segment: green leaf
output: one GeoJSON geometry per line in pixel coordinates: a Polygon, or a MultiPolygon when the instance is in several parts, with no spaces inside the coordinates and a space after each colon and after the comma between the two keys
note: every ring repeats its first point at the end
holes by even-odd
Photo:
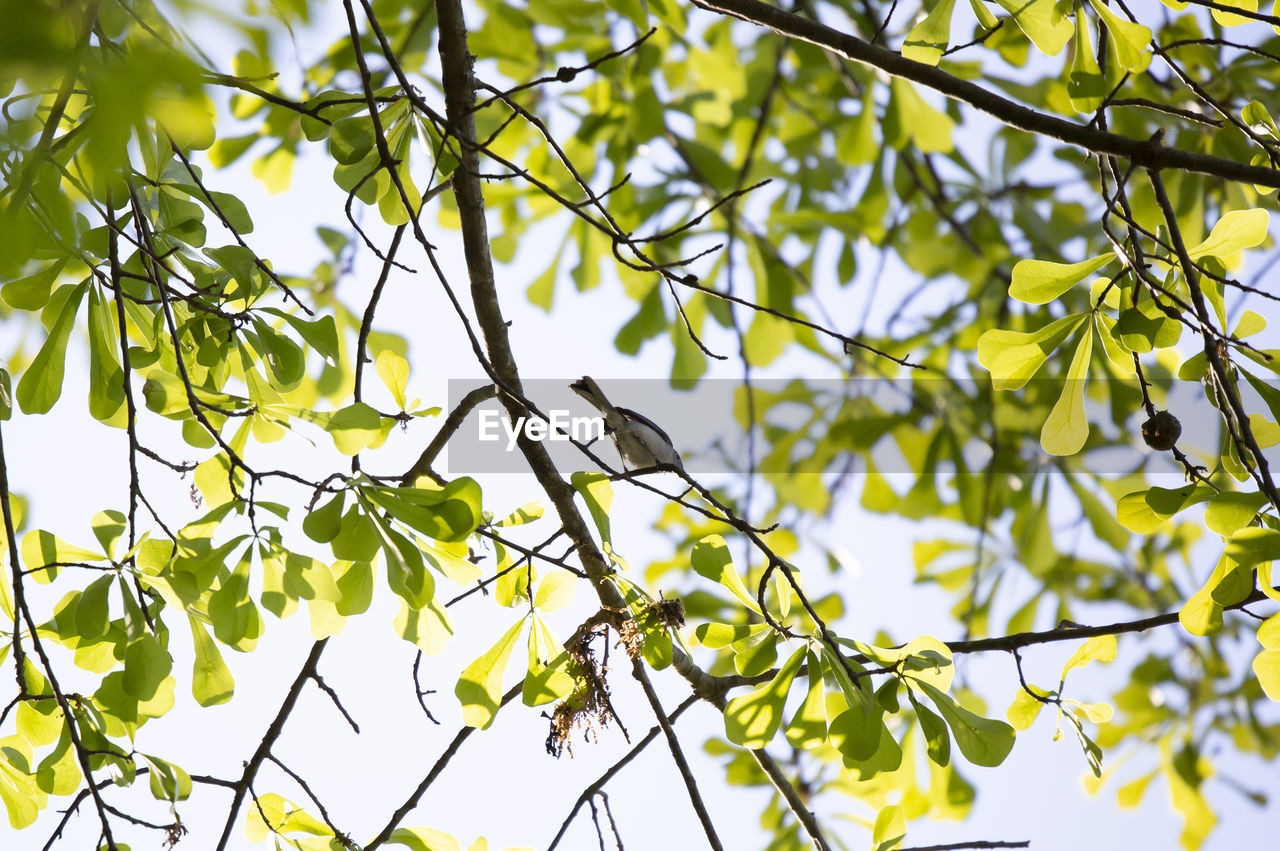
{"type": "MultiPolygon", "coordinates": [[[[1241,15],[1236,14],[1220,9],[1215,8],[1211,10],[1212,16],[1217,23],[1225,27],[1239,26],[1254,23],[1254,19],[1241,15]]],[[[1258,12],[1259,0],[1220,0],[1219,5],[1254,12],[1258,12]]]]}
{"type": "Polygon", "coordinates": [[[430,655],[437,655],[443,651],[454,632],[454,627],[446,609],[437,598],[432,598],[420,606],[413,605],[402,596],[400,609],[393,621],[393,627],[401,638],[415,645],[424,652],[430,655]]]}
{"type": "MultiPolygon", "coordinates": [[[[873,758],[881,749],[885,738],[889,738],[884,723],[869,699],[864,705],[847,708],[840,712],[830,721],[828,732],[830,743],[840,752],[846,763],[862,762],[873,758]]],[[[828,715],[832,710],[828,706],[828,715]]]]}
{"type": "Polygon", "coordinates": [[[971,7],[979,23],[983,30],[990,30],[998,26],[1000,23],[999,19],[992,13],[983,0],[970,0],[971,7]]]}
{"type": "Polygon", "coordinates": [[[51,264],[32,274],[6,283],[0,291],[0,297],[13,308],[21,310],[32,311],[41,310],[48,303],[52,287],[66,265],[67,260],[62,260],[51,264]]]}
{"type": "MultiPolygon", "coordinates": [[[[93,563],[107,561],[106,557],[102,554],[73,545],[44,530],[32,530],[24,536],[20,547],[23,563],[28,571],[34,571],[47,565],[78,563],[93,563]]],[[[38,581],[46,582],[52,580],[58,572],[54,567],[47,570],[34,573],[38,581]]]]}
{"type": "Polygon", "coordinates": [[[1120,341],[1128,350],[1143,353],[1156,349],[1172,347],[1179,341],[1183,325],[1178,319],[1165,313],[1145,289],[1138,296],[1136,305],[1129,301],[1120,311],[1114,329],[1120,341]]]}
{"type": "Polygon", "coordinates": [[[1268,528],[1256,527],[1242,528],[1232,536],[1225,547],[1224,555],[1244,567],[1251,567],[1259,563],[1280,559],[1280,531],[1268,528]]]}
{"type": "Polygon", "coordinates": [[[1256,133],[1269,135],[1276,140],[1280,140],[1280,131],[1266,107],[1260,101],[1252,100],[1241,110],[1241,119],[1256,133]]]}
{"type": "Polygon", "coordinates": [[[192,784],[191,778],[185,770],[178,766],[153,756],[139,753],[138,758],[142,760],[149,769],[149,788],[153,796],[158,800],[173,802],[187,799],[190,795],[192,784]]]}
{"type": "Polygon", "coordinates": [[[1225,261],[1233,255],[1243,250],[1257,246],[1265,240],[1268,232],[1269,215],[1266,209],[1236,210],[1228,212],[1216,223],[1208,237],[1196,246],[1187,252],[1193,260],[1206,256],[1213,256],[1225,261]]]}
{"type": "Polygon", "coordinates": [[[1104,103],[1111,87],[1095,58],[1090,36],[1087,16],[1078,12],[1075,16],[1075,34],[1076,39],[1067,90],[1072,107],[1079,113],[1094,113],[1104,103]]]}
{"type": "Polygon", "coordinates": [[[939,0],[927,16],[914,26],[905,39],[901,51],[904,57],[922,63],[936,66],[948,45],[955,0],[939,0]]]}
{"type": "Polygon", "coordinates": [[[337,163],[347,165],[359,162],[372,151],[375,143],[373,123],[367,113],[340,119],[329,126],[328,143],[329,152],[337,163]]]}
{"type": "Polygon", "coordinates": [[[443,544],[439,546],[434,546],[418,541],[418,545],[426,562],[449,579],[459,585],[466,585],[479,579],[482,573],[480,567],[468,557],[470,553],[469,547],[464,543],[443,544]]]}
{"type": "Polygon", "coordinates": [[[1051,455],[1073,455],[1083,447],[1090,431],[1084,404],[1085,381],[1092,351],[1092,333],[1085,333],[1078,344],[1066,376],[1066,380],[1061,394],[1043,425],[1040,440],[1042,448],[1051,455]]]}
{"type": "Polygon", "coordinates": [[[1021,261],[1014,266],[1009,292],[1010,296],[1028,304],[1044,304],[1054,300],[1078,283],[1115,260],[1115,254],[1106,254],[1073,264],[1064,264],[1032,259],[1021,261]]]}
{"type": "Polygon", "coordinates": [[[309,320],[274,308],[267,307],[260,310],[281,318],[293,328],[295,332],[331,366],[336,366],[339,353],[339,345],[336,324],[332,315],[326,315],[313,320],[309,320]]]}
{"type": "Polygon", "coordinates": [[[93,582],[86,588],[77,601],[75,609],[75,623],[76,631],[82,644],[93,643],[107,633],[110,619],[109,606],[109,594],[113,577],[109,575],[104,575],[93,582]]]}
{"type": "Polygon", "coordinates": [[[1230,555],[1230,544],[1201,588],[1188,599],[1179,612],[1179,621],[1190,634],[1202,636],[1217,632],[1222,628],[1222,611],[1224,607],[1238,603],[1247,598],[1253,587],[1253,574],[1252,565],[1239,563],[1230,555]]]}
{"type": "Polygon", "coordinates": [[[925,738],[926,744],[926,752],[930,760],[938,766],[947,766],[950,761],[950,737],[945,723],[942,718],[927,707],[919,703],[908,688],[908,694],[925,738]]]}
{"type": "Polygon", "coordinates": [[[189,615],[189,620],[194,642],[194,660],[192,676],[192,694],[200,706],[211,706],[227,702],[231,699],[234,689],[234,678],[225,663],[216,642],[210,637],[203,623],[189,615]]]}
{"type": "Polygon", "coordinates": [[[1085,733],[1079,720],[1071,712],[1064,712],[1065,716],[1071,724],[1080,743],[1091,771],[1095,778],[1100,778],[1102,774],[1102,764],[1103,754],[1101,748],[1085,733]]]}
{"type": "Polygon", "coordinates": [[[266,323],[255,319],[253,325],[265,351],[264,361],[274,379],[273,389],[283,392],[295,388],[305,376],[305,356],[302,349],[297,343],[281,332],[274,329],[266,323]]]}
{"type": "Polygon", "coordinates": [[[543,576],[539,582],[534,597],[533,604],[535,608],[544,613],[557,611],[569,605],[572,601],[577,582],[577,577],[566,571],[554,571],[543,576]]]}
{"type": "MultiPolygon", "coordinates": [[[[37,784],[41,790],[53,795],[64,796],[74,793],[80,785],[83,776],[80,769],[67,725],[63,724],[56,747],[46,755],[37,768],[36,776],[37,784]]],[[[0,785],[4,782],[0,775],[0,785]]]]}
{"type": "Polygon", "coordinates": [[[781,725],[784,705],[792,683],[806,655],[806,647],[801,647],[782,665],[772,679],[752,692],[730,699],[724,711],[726,737],[731,741],[746,748],[755,749],[763,748],[773,739],[781,725]]]}
{"type": "Polygon", "coordinates": [[[948,153],[953,150],[952,134],[954,129],[954,122],[947,114],[936,109],[923,99],[911,83],[898,77],[892,77],[890,83],[891,96],[882,127],[886,144],[896,149],[902,149],[911,140],[921,152],[948,153]]]}
{"type": "Polygon", "coordinates": [[[746,589],[739,574],[733,564],[733,560],[727,544],[721,535],[711,535],[704,538],[694,545],[690,558],[692,567],[699,575],[718,583],[727,589],[745,606],[756,613],[760,612],[757,601],[746,589]]]}
{"type": "Polygon", "coordinates": [[[754,676],[763,673],[773,667],[777,659],[777,647],[782,637],[770,627],[762,630],[753,631],[748,639],[735,646],[734,667],[741,676],[754,676]]]}
{"type": "Polygon", "coordinates": [[[1025,333],[996,329],[987,330],[977,341],[978,361],[991,373],[993,388],[997,390],[1015,390],[1021,388],[1036,374],[1047,359],[1087,318],[1087,314],[1073,314],[1053,322],[1034,332],[1025,333]]]}
{"type": "Polygon", "coordinates": [[[385,386],[391,394],[399,410],[404,411],[406,407],[406,391],[409,374],[409,368],[407,360],[391,350],[384,350],[377,355],[376,362],[377,373],[385,386]]]}
{"type": "Polygon", "coordinates": [[[93,532],[104,553],[110,556],[116,554],[116,546],[126,529],[127,520],[124,514],[116,510],[104,510],[94,514],[91,521],[93,532]]]}
{"type": "Polygon", "coordinates": [[[1252,668],[1264,692],[1270,700],[1280,703],[1280,650],[1271,649],[1262,651],[1253,659],[1252,668]]]}
{"type": "Polygon", "coordinates": [[[251,599],[249,585],[251,550],[247,548],[236,568],[213,593],[208,602],[208,613],[215,635],[219,641],[243,651],[251,650],[263,629],[263,623],[256,606],[251,599]]]}
{"type": "Polygon", "coordinates": [[[1056,0],[997,0],[997,4],[1010,14],[1019,28],[1026,34],[1040,51],[1048,56],[1056,56],[1073,36],[1072,23],[1062,11],[1062,4],[1056,0]]]}
{"type": "Polygon", "coordinates": [[[0,799],[4,803],[10,825],[17,831],[33,823],[44,805],[46,793],[38,785],[36,776],[30,769],[31,754],[28,746],[15,735],[0,739],[0,799]]]}
{"type": "Polygon", "coordinates": [[[439,831],[424,827],[415,827],[409,828],[401,827],[394,830],[388,840],[388,844],[399,844],[407,847],[414,851],[460,851],[460,846],[456,839],[439,831]]]}
{"type": "Polygon", "coordinates": [[[12,411],[13,396],[11,382],[11,378],[7,370],[0,368],[0,421],[7,421],[11,419],[12,411]]]}
{"type": "Polygon", "coordinates": [[[765,624],[756,625],[742,624],[704,623],[695,628],[695,635],[702,646],[712,649],[721,649],[741,641],[749,637],[773,629],[765,624]]]}
{"type": "Polygon", "coordinates": [[[1267,496],[1260,492],[1229,492],[1218,493],[1211,497],[1205,511],[1205,525],[1212,531],[1227,539],[1251,523],[1261,507],[1267,504],[1267,496]]]}
{"type": "Polygon", "coordinates": [[[149,700],[154,697],[159,686],[169,674],[172,667],[172,659],[154,635],[145,634],[129,643],[125,651],[123,685],[125,692],[141,701],[149,700]]]}
{"type": "Polygon", "coordinates": [[[845,119],[842,125],[836,141],[836,154],[841,162],[850,166],[864,165],[873,162],[880,153],[875,140],[874,132],[877,122],[875,102],[869,87],[862,101],[862,109],[853,120],[845,119]]]}
{"type": "Polygon", "coordinates": [[[1048,692],[1033,685],[1029,685],[1027,689],[1019,689],[1006,712],[1006,717],[1015,730],[1024,731],[1031,727],[1041,710],[1045,706],[1045,702],[1037,699],[1036,695],[1047,698],[1053,696],[1053,692],[1048,692]]]}
{"type": "Polygon", "coordinates": [[[601,473],[575,472],[571,477],[572,485],[583,499],[601,536],[602,542],[607,555],[614,557],[611,541],[611,530],[609,514],[612,505],[613,493],[607,474],[601,473]]]}
{"type": "Polygon", "coordinates": [[[318,543],[329,543],[337,537],[342,527],[342,511],[344,506],[346,490],[337,492],[330,500],[314,510],[307,513],[302,522],[302,529],[307,536],[318,543]]]}
{"type": "Polygon", "coordinates": [[[1120,67],[1132,74],[1140,74],[1146,70],[1151,60],[1151,54],[1147,49],[1153,35],[1149,28],[1138,23],[1125,20],[1109,7],[1098,0],[1088,0],[1111,35],[1110,45],[1111,52],[1120,67]]]}
{"type": "Polygon", "coordinates": [[[61,393],[65,367],[66,348],[81,301],[90,287],[87,279],[74,288],[63,304],[44,343],[20,379],[17,388],[17,400],[22,411],[28,414],[46,414],[57,401],[61,393]]]}
{"type": "Polygon", "coordinates": [[[525,678],[522,693],[522,701],[527,706],[543,705],[554,700],[564,699],[572,693],[576,684],[570,670],[575,664],[563,646],[556,638],[540,617],[535,616],[528,638],[528,672],[525,678]]]}
{"type": "Polygon", "coordinates": [[[464,540],[477,528],[483,518],[481,489],[476,481],[468,477],[458,477],[441,488],[428,480],[420,480],[416,488],[363,487],[359,492],[398,521],[437,541],[452,542],[464,540]]]}
{"type": "Polygon", "coordinates": [[[1124,496],[1117,503],[1117,520],[1126,528],[1135,533],[1145,535],[1153,532],[1172,516],[1181,510],[1209,499],[1216,491],[1206,486],[1189,485],[1176,489],[1154,487],[1124,496]]]}
{"type": "Polygon", "coordinates": [[[962,707],[949,696],[925,682],[918,682],[918,686],[930,697],[948,724],[958,747],[967,760],[976,765],[987,767],[994,767],[1000,765],[1013,747],[1015,736],[1013,728],[1005,722],[984,718],[962,707]]]}
{"type": "Polygon", "coordinates": [[[298,415],[318,425],[330,434],[338,451],[345,455],[352,456],[372,446],[382,438],[381,418],[377,411],[363,402],[352,404],[332,413],[312,412],[308,415],[298,411],[298,415]]]}
{"type": "MultiPolygon", "coordinates": [[[[362,613],[367,610],[372,600],[374,585],[372,566],[367,560],[348,562],[337,581],[337,585],[342,597],[336,605],[337,614],[348,617],[362,613]]],[[[342,563],[334,565],[335,573],[342,563]]]]}
{"type": "Polygon", "coordinates": [[[462,673],[455,687],[455,693],[462,705],[463,724],[470,727],[485,729],[491,724],[499,708],[502,695],[502,681],[513,649],[525,626],[525,619],[521,617],[499,640],[496,644],[469,665],[462,673]]]}
{"type": "Polygon", "coordinates": [[[881,809],[873,825],[872,851],[891,851],[901,845],[906,833],[906,818],[904,808],[898,805],[888,805],[881,809]]]}
{"type": "Polygon", "coordinates": [[[817,655],[809,651],[806,657],[808,676],[808,688],[805,698],[791,718],[785,730],[787,740],[794,748],[807,749],[815,748],[824,742],[827,737],[827,726],[825,712],[825,693],[821,671],[821,664],[817,655]]]}
{"type": "Polygon", "coordinates": [[[540,501],[534,500],[525,504],[502,519],[490,524],[497,528],[504,528],[522,525],[533,522],[541,518],[545,512],[545,507],[540,501]]]}
{"type": "Polygon", "coordinates": [[[1109,662],[1115,660],[1117,644],[1115,635],[1101,635],[1092,637],[1078,647],[1064,665],[1062,670],[1060,679],[1064,682],[1068,673],[1072,670],[1093,661],[1109,662]]]}
{"type": "Polygon", "coordinates": [[[1251,310],[1245,310],[1241,315],[1234,330],[1232,331],[1231,336],[1236,339],[1245,339],[1264,330],[1267,326],[1267,321],[1263,316],[1251,310]]]}

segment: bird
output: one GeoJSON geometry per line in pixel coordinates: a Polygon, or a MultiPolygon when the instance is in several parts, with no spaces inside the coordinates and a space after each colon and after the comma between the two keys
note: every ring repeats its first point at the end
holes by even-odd
{"type": "Polygon", "coordinates": [[[668,435],[653,421],[633,410],[612,405],[605,396],[597,383],[588,375],[568,386],[601,413],[605,422],[605,433],[610,435],[623,461],[632,470],[663,466],[670,466],[683,471],[682,458],[668,435]]]}

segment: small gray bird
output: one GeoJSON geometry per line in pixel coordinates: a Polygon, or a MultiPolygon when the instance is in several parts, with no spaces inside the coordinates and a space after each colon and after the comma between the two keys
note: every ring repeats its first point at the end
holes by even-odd
{"type": "Polygon", "coordinates": [[[611,405],[596,382],[589,376],[583,376],[580,380],[569,384],[570,388],[598,410],[604,417],[606,434],[611,436],[620,455],[629,469],[641,469],[662,465],[670,465],[682,470],[682,461],[669,436],[658,426],[646,417],[632,410],[611,405]]]}

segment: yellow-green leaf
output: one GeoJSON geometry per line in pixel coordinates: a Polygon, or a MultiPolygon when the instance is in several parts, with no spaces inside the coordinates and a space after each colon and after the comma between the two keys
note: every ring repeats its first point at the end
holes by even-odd
{"type": "Polygon", "coordinates": [[[1085,382],[1092,350],[1092,334],[1086,333],[1081,338],[1069,367],[1062,393],[1052,409],[1041,430],[1041,447],[1051,455],[1072,455],[1082,448],[1089,435],[1089,428],[1084,401],[1085,382]]]}
{"type": "Polygon", "coordinates": [[[406,407],[406,391],[409,374],[409,366],[407,360],[389,349],[379,353],[376,359],[376,367],[377,373],[385,386],[391,394],[399,410],[403,411],[406,407]]]}
{"type": "Polygon", "coordinates": [[[1044,304],[1054,300],[1078,283],[1116,259],[1113,254],[1106,254],[1073,264],[1064,264],[1034,259],[1022,260],[1014,266],[1009,291],[1010,296],[1028,304],[1044,304]]]}
{"type": "Polygon", "coordinates": [[[757,601],[747,590],[733,563],[732,555],[724,538],[719,535],[709,535],[695,544],[691,553],[691,565],[698,574],[720,584],[727,589],[745,606],[756,613],[760,612],[757,601]]]}
{"type": "Polygon", "coordinates": [[[1076,650],[1063,666],[1060,679],[1064,681],[1069,671],[1093,661],[1109,662],[1114,660],[1116,653],[1117,643],[1115,635],[1102,635],[1089,638],[1076,650]]]}
{"type": "Polygon", "coordinates": [[[906,833],[906,818],[904,808],[899,805],[889,805],[880,810],[873,827],[872,851],[891,851],[901,845],[906,833]]]}
{"type": "Polygon", "coordinates": [[[772,740],[781,724],[784,704],[791,685],[806,654],[806,648],[801,647],[781,666],[773,679],[748,694],[736,697],[729,701],[724,711],[726,735],[729,740],[744,747],[754,749],[763,748],[772,740]]]}
{"type": "Polygon", "coordinates": [[[956,0],[939,0],[927,16],[913,27],[904,41],[901,52],[904,57],[922,63],[936,66],[941,58],[949,42],[952,16],[956,0]]]}
{"type": "Polygon", "coordinates": [[[1041,52],[1048,56],[1056,56],[1073,36],[1073,24],[1062,11],[1062,4],[1057,0],[996,0],[997,4],[1010,14],[1019,28],[1026,34],[1041,52]]]}
{"type": "Polygon", "coordinates": [[[977,346],[979,362],[991,373],[993,388],[999,390],[1015,390],[1020,388],[1035,375],[1053,351],[1084,322],[1087,314],[1074,314],[1053,322],[1036,331],[1025,333],[999,329],[990,329],[979,338],[977,346]]]}
{"type": "Polygon", "coordinates": [[[1215,225],[1206,239],[1188,251],[1191,258],[1196,259],[1205,256],[1213,256],[1225,261],[1233,255],[1243,250],[1257,246],[1265,240],[1268,231],[1269,215],[1266,209],[1254,209],[1250,210],[1234,210],[1226,213],[1215,225]]]}
{"type": "Polygon", "coordinates": [[[502,681],[514,647],[524,628],[525,618],[518,621],[487,651],[469,665],[462,673],[455,687],[455,693],[462,705],[462,719],[466,726],[484,729],[491,724],[498,710],[502,695],[502,681]]]}
{"type": "Polygon", "coordinates": [[[1112,36],[1110,43],[1113,55],[1121,68],[1133,74],[1143,73],[1150,64],[1151,54],[1147,49],[1152,37],[1151,31],[1148,27],[1124,19],[1109,7],[1097,0],[1090,0],[1090,3],[1112,36]]]}
{"type": "Polygon", "coordinates": [[[1280,702],[1280,650],[1271,649],[1260,652],[1253,660],[1252,667],[1264,692],[1272,701],[1280,702]]]}

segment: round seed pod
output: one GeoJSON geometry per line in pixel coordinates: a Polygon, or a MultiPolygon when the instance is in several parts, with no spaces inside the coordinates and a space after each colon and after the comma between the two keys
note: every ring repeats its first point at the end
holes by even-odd
{"type": "Polygon", "coordinates": [[[1142,435],[1145,442],[1149,447],[1161,451],[1166,451],[1172,449],[1181,435],[1182,429],[1180,421],[1167,410],[1158,412],[1145,421],[1142,427],[1142,435]]]}

